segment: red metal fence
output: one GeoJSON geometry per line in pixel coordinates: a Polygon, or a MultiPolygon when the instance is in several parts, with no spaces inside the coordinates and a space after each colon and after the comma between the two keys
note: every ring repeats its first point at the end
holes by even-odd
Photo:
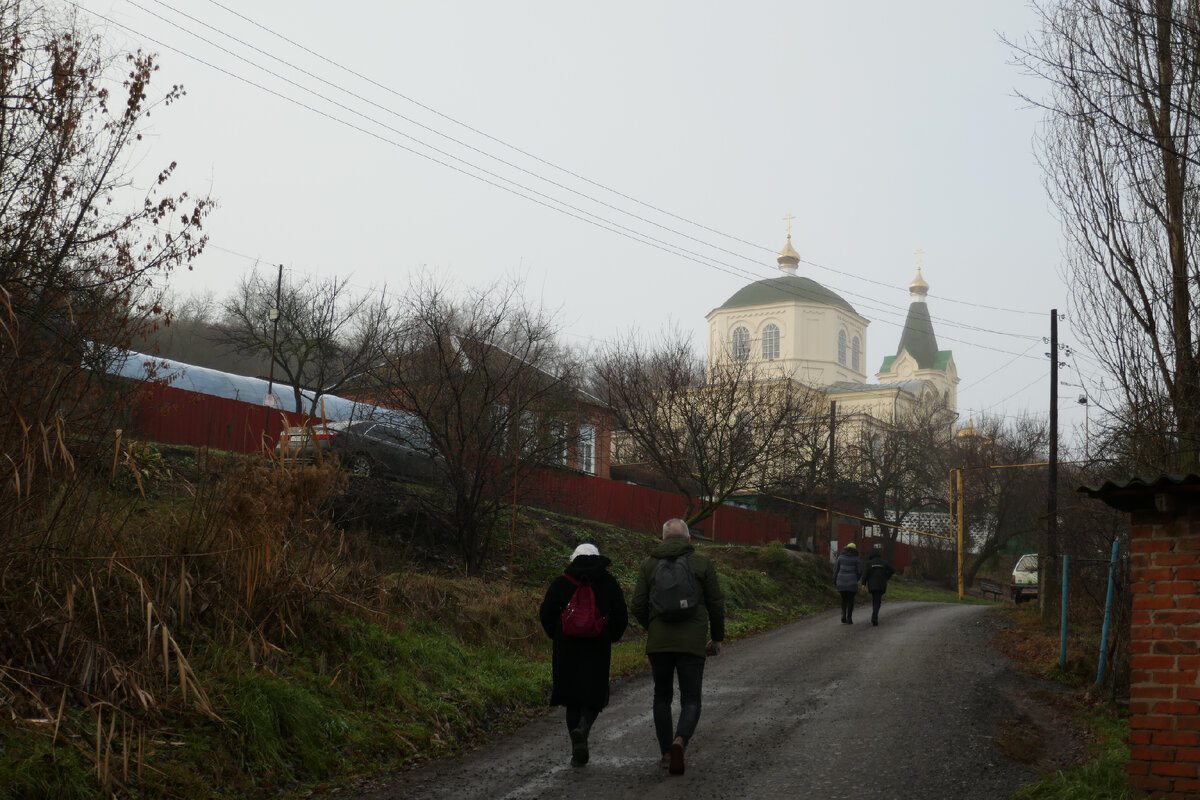
{"type": "MultiPolygon", "coordinates": [[[[530,477],[525,499],[528,504],[581,517],[659,535],[664,520],[685,515],[686,505],[681,496],[644,487],[591,476],[540,470],[530,477]]],[[[711,518],[698,524],[694,531],[716,541],[761,545],[773,540],[788,541],[792,536],[792,520],[781,515],[722,505],[711,518]]]]}
{"type": "Polygon", "coordinates": [[[281,418],[287,418],[290,425],[303,425],[309,416],[282,411],[242,401],[202,394],[154,383],[142,383],[136,390],[140,396],[132,411],[131,430],[135,435],[158,442],[206,447],[244,453],[261,452],[264,440],[264,430],[269,418],[269,435],[266,439],[272,449],[280,433],[281,418]]]}
{"type": "MultiPolygon", "coordinates": [[[[201,446],[245,453],[261,452],[268,412],[264,406],[148,383],[139,386],[140,397],[132,414],[131,433],[156,442],[201,446]]],[[[665,520],[685,515],[686,504],[680,495],[598,477],[551,470],[537,470],[529,477],[523,499],[527,504],[658,535],[665,520]]],[[[793,537],[793,520],[781,515],[722,505],[711,518],[697,525],[694,531],[716,541],[760,545],[775,540],[788,541],[793,537]]],[[[304,425],[308,416],[271,409],[269,443],[272,448],[278,436],[281,417],[293,425],[304,425]]]]}

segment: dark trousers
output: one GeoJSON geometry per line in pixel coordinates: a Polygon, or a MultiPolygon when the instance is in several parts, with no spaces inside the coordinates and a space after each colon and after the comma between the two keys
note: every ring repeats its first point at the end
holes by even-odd
{"type": "Polygon", "coordinates": [[[705,657],[681,653],[648,653],[654,682],[653,714],[656,736],[662,753],[666,754],[675,738],[681,736],[685,745],[690,741],[699,720],[701,709],[701,694],[705,657]],[[677,726],[673,727],[672,706],[676,673],[678,677],[681,708],[677,726]]]}
{"type": "Polygon", "coordinates": [[[851,622],[855,603],[856,591],[840,591],[842,602],[842,622],[851,622]]]}
{"type": "Polygon", "coordinates": [[[577,729],[581,730],[586,737],[598,714],[597,710],[589,707],[576,705],[566,705],[566,723],[569,731],[573,731],[577,729]]]}
{"type": "Polygon", "coordinates": [[[877,623],[883,595],[884,591],[871,591],[872,599],[872,622],[877,623]]]}

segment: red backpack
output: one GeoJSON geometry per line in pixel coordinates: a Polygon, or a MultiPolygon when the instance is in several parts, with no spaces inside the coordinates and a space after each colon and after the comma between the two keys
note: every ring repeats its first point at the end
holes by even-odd
{"type": "Polygon", "coordinates": [[[566,578],[574,584],[576,588],[570,600],[561,613],[562,630],[565,635],[576,638],[596,638],[603,632],[608,617],[600,614],[590,581],[585,578],[581,581],[563,573],[566,578]]]}

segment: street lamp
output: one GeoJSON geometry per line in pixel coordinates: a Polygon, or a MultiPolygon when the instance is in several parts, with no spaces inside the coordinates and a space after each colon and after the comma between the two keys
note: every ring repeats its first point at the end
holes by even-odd
{"type": "Polygon", "coordinates": [[[1085,407],[1085,460],[1090,460],[1089,444],[1090,440],[1089,431],[1089,399],[1086,393],[1078,396],[1077,403],[1085,407]]]}

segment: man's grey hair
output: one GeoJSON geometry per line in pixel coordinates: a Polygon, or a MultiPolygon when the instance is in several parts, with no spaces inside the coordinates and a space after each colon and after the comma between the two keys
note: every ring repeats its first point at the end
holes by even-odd
{"type": "Polygon", "coordinates": [[[664,540],[670,538],[677,538],[690,539],[690,532],[687,525],[682,519],[676,518],[672,518],[665,522],[662,529],[662,536],[664,540]]]}

